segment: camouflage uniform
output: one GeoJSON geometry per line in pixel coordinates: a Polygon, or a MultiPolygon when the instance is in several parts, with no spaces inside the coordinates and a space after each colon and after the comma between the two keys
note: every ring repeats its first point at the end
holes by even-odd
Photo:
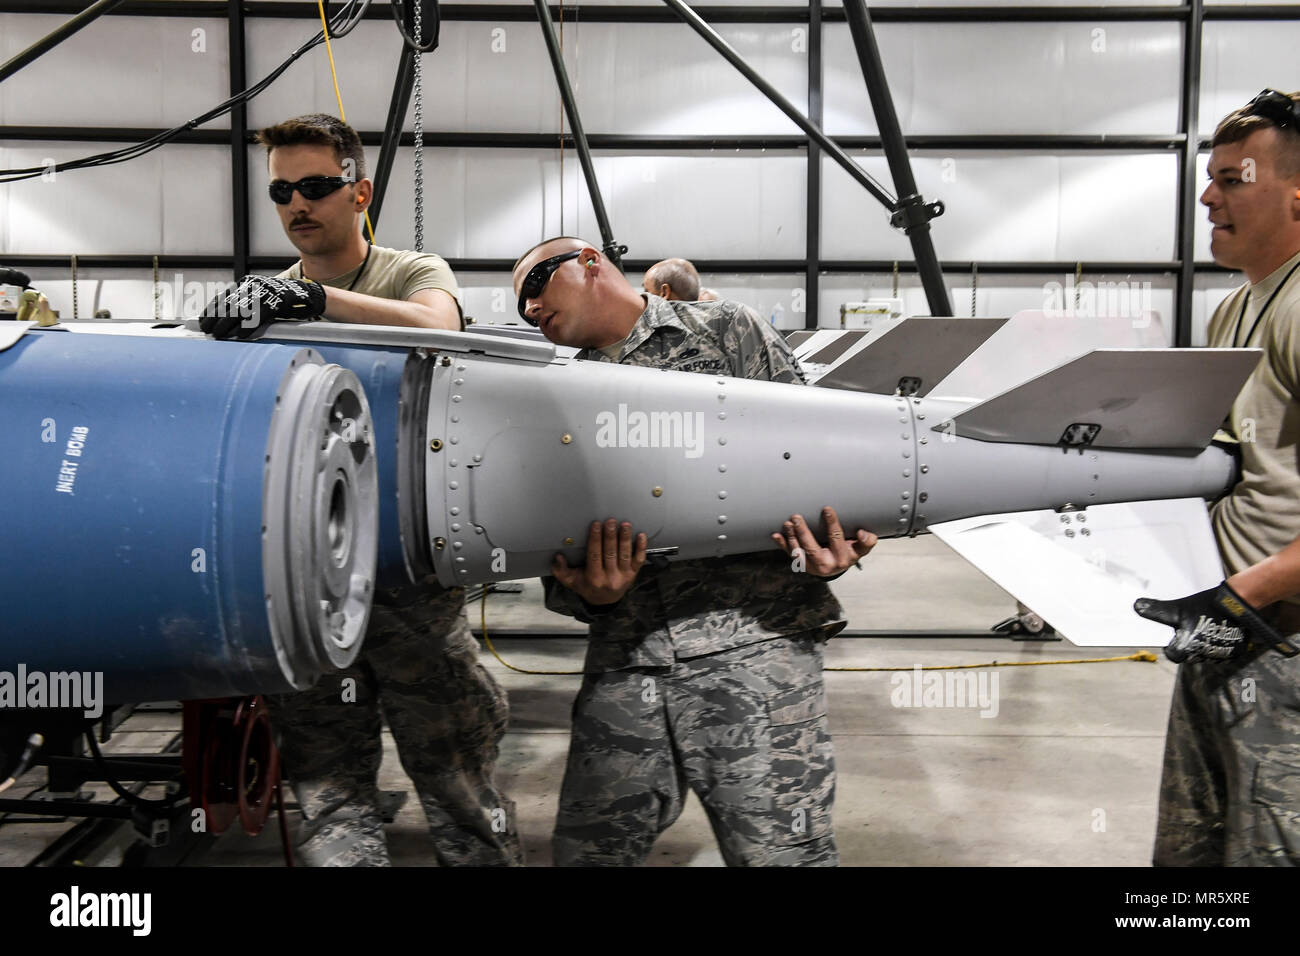
{"type": "Polygon", "coordinates": [[[387,718],[403,768],[419,793],[440,865],[522,865],[522,852],[515,826],[515,804],[493,784],[492,773],[508,718],[507,698],[497,683],[478,663],[478,646],[470,634],[465,614],[463,589],[443,590],[432,575],[414,586],[377,592],[362,653],[351,667],[325,676],[310,690],[269,699],[285,768],[304,816],[296,857],[306,866],[389,865],[376,776],[382,759],[381,718],[387,718]]]}
{"type": "MultiPolygon", "coordinates": [[[[1224,663],[1205,662],[1180,664],[1168,725],[1154,858],[1155,865],[1300,865],[1300,657],[1286,659],[1275,651],[1251,648],[1243,657],[1224,663]]],[[[1210,346],[1261,345],[1267,353],[1235,401],[1226,428],[1241,440],[1242,478],[1213,508],[1212,516],[1216,539],[1230,576],[1281,550],[1300,530],[1300,272],[1283,287],[1283,278],[1300,265],[1299,253],[1259,283],[1241,287],[1221,304],[1210,321],[1208,339],[1210,346]],[[1276,289],[1279,294],[1264,316],[1257,314],[1276,289]]],[[[1281,634],[1300,635],[1300,605],[1291,600],[1270,607],[1261,613],[1281,634]]]]}
{"type": "Polygon", "coordinates": [[[664,666],[586,674],[573,711],[573,737],[561,795],[554,845],[555,865],[637,865],[646,859],[656,838],[679,817],[689,786],[701,797],[727,865],[834,865],[839,861],[831,825],[834,784],[833,750],[827,725],[820,640],[807,635],[769,640],[664,666]]]}
{"type": "MultiPolygon", "coordinates": [[[[1180,664],[1169,723],[1163,770],[1154,862],[1157,866],[1300,865],[1300,658],[1286,658],[1271,649],[1252,648],[1245,656],[1226,663],[1205,662],[1180,664]]],[[[1288,614],[1291,626],[1282,628],[1294,636],[1300,629],[1294,615],[1288,614]]]]}
{"type": "MultiPolygon", "coordinates": [[[[617,604],[595,607],[546,577],[547,607],[591,624],[584,682],[573,708],[573,730],[554,839],[556,865],[632,865],[645,860],[656,837],[678,817],[688,784],[703,802],[728,865],[835,865],[838,861],[831,823],[835,774],[821,667],[823,642],[843,628],[842,610],[823,579],[791,570],[789,558],[774,548],[772,552],[644,566],[632,587],[617,604]]],[[[648,294],[646,309],[614,357],[591,349],[578,354],[581,359],[792,383],[806,381],[781,335],[744,305],[725,300],[702,303],[670,302],[648,294]]]]}
{"type": "MultiPolygon", "coordinates": [[[[388,721],[403,767],[418,791],[441,865],[522,865],[513,804],[492,782],[492,773],[509,714],[504,691],[477,662],[478,647],[467,629],[463,589],[444,590],[432,574],[421,583],[376,593],[362,653],[350,669],[325,675],[314,689],[271,700],[271,718],[278,735],[284,765],[303,813],[298,859],[308,865],[388,865],[376,784],[381,758],[382,718],[388,721]],[[344,686],[355,687],[355,702],[343,702],[344,686]]],[[[381,298],[406,301],[419,290],[442,289],[459,304],[459,289],[450,267],[436,255],[371,246],[366,261],[323,284],[381,298]]],[[[279,275],[283,278],[302,278],[301,261],[279,275]]]]}

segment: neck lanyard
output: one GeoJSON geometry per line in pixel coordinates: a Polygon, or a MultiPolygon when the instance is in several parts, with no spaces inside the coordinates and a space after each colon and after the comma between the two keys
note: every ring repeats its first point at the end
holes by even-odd
{"type": "MultiPolygon", "coordinates": [[[[366,255],[356,275],[345,291],[352,291],[366,270],[373,246],[367,243],[367,250],[366,255]]],[[[300,275],[305,279],[307,278],[303,270],[300,265],[300,275]]]]}
{"type": "Polygon", "coordinates": [[[1300,261],[1288,271],[1288,272],[1264,304],[1251,327],[1244,342],[1238,345],[1237,341],[1245,315],[1250,296],[1249,291],[1244,298],[1232,339],[1234,347],[1245,347],[1249,343],[1265,313],[1293,275],[1300,267],[1300,261]]]}

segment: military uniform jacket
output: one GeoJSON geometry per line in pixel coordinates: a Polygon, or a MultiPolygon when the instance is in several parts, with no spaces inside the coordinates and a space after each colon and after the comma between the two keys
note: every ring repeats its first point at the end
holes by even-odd
{"type": "MultiPolygon", "coordinates": [[[[547,607],[590,624],[590,642],[584,668],[588,673],[647,666],[670,666],[677,660],[706,655],[783,636],[820,630],[827,639],[843,628],[842,610],[823,578],[792,571],[789,558],[773,544],[772,552],[675,562],[663,568],[644,565],[631,589],[614,605],[592,607],[552,577],[543,578],[547,607]]],[[[806,385],[801,368],[780,334],[746,305],[727,300],[686,303],[644,294],[647,306],[614,359],[592,348],[579,352],[577,359],[806,385]]],[[[789,515],[772,515],[774,532],[789,515]]]]}

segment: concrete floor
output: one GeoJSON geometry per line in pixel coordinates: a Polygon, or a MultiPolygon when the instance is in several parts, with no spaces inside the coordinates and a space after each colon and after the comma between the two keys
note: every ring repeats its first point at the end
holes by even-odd
{"type": "MultiPolygon", "coordinates": [[[[996,673],[996,715],[984,717],[977,707],[899,707],[891,673],[828,673],[829,706],[838,772],[835,827],[843,865],[1149,865],[1165,725],[1175,668],[1161,656],[1157,663],[1121,662],[979,669],[988,690],[996,673]]],[[[852,571],[833,585],[855,630],[983,629],[1013,612],[1014,602],[931,536],[883,542],[864,564],[865,572],[852,571]]],[[[502,750],[499,781],[516,802],[529,865],[550,865],[549,841],[567,748],[569,712],[578,677],[525,675],[508,670],[484,651],[483,663],[509,691],[512,719],[502,750]]],[[[932,665],[1073,660],[1131,653],[1131,649],[1081,649],[1067,643],[1015,642],[1001,637],[921,639],[903,637],[838,639],[828,644],[827,667],[911,667],[932,665]]],[[[540,585],[534,581],[519,595],[491,595],[487,604],[489,634],[501,633],[496,649],[511,663],[529,670],[574,670],[583,659],[583,627],[540,608],[540,585]],[[522,640],[505,636],[515,628],[570,628],[574,636],[522,640]]],[[[693,796],[681,818],[656,844],[650,865],[722,865],[702,808],[693,796]]],[[[278,831],[273,821],[258,839],[228,832],[201,857],[201,865],[280,865],[278,831]]],[[[434,861],[414,794],[387,832],[395,865],[429,865],[434,861]]],[[[0,828],[0,865],[19,865],[56,836],[61,827],[10,824],[0,828]]],[[[108,749],[137,751],[161,745],[179,726],[179,715],[134,716],[108,749]]],[[[381,787],[410,789],[387,736],[381,787]]],[[[41,781],[31,773],[13,791],[21,794],[41,781]]],[[[478,628],[479,606],[470,608],[471,626],[478,628]]],[[[109,851],[101,863],[120,858],[109,851]]]]}

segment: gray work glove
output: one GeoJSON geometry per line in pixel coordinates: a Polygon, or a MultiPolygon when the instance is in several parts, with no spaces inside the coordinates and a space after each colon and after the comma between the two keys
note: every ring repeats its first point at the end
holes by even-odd
{"type": "Polygon", "coordinates": [[[1293,656],[1299,652],[1288,641],[1259,616],[1255,609],[1240,597],[1225,581],[1216,587],[1173,601],[1163,601],[1143,597],[1134,602],[1134,609],[1140,616],[1175,628],[1175,637],[1164,649],[1167,658],[1176,663],[1206,661],[1227,661],[1244,651],[1249,643],[1271,646],[1286,656],[1293,656]]]}
{"type": "Polygon", "coordinates": [[[321,316],[327,303],[324,287],[313,281],[271,278],[249,274],[231,289],[217,295],[206,307],[200,321],[200,330],[217,338],[249,338],[267,324],[276,321],[306,320],[321,316]]]}

